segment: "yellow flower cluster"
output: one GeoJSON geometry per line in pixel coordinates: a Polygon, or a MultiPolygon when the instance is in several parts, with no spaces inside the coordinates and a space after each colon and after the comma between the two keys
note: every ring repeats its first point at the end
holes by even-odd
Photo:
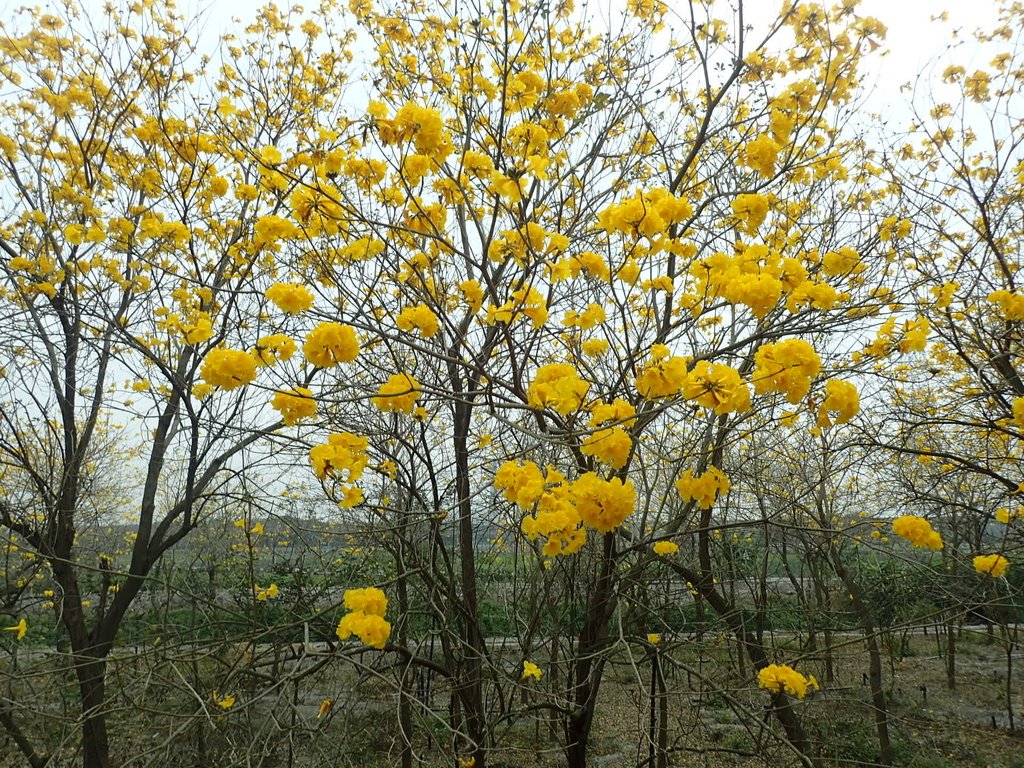
{"type": "Polygon", "coordinates": [[[1018,429],[1024,430],[1024,397],[1019,397],[1014,399],[1012,406],[1012,412],[1013,420],[1018,429]]]}
{"type": "Polygon", "coordinates": [[[396,324],[399,329],[408,332],[417,331],[423,338],[429,338],[435,335],[439,329],[438,319],[434,312],[424,304],[407,307],[401,311],[396,320],[396,324]]]}
{"type": "Polygon", "coordinates": [[[278,282],[270,286],[265,293],[266,298],[272,302],[280,309],[287,314],[298,314],[309,309],[312,305],[314,300],[313,295],[306,286],[299,284],[291,284],[278,282]]]}
{"type": "Polygon", "coordinates": [[[552,282],[558,282],[571,278],[577,278],[582,274],[599,281],[607,283],[610,279],[610,270],[608,264],[602,256],[592,251],[587,251],[582,253],[573,255],[562,259],[550,266],[550,275],[552,282]]]}
{"type": "Polygon", "coordinates": [[[253,229],[253,244],[258,249],[267,247],[277,250],[279,241],[296,239],[301,236],[302,231],[287,219],[271,214],[260,217],[255,223],[253,229]]]}
{"type": "Polygon", "coordinates": [[[1010,564],[1007,558],[999,554],[992,554],[988,555],[978,555],[973,558],[973,565],[976,572],[996,578],[1004,576],[1010,564]]]}
{"type": "Polygon", "coordinates": [[[849,246],[843,246],[839,250],[826,252],[822,259],[822,271],[829,276],[856,275],[866,270],[866,266],[862,260],[860,254],[853,248],[849,246]]]}
{"type": "Polygon", "coordinates": [[[941,535],[933,529],[928,520],[915,515],[903,515],[895,519],[892,523],[892,528],[895,533],[915,547],[941,550],[943,546],[941,535]]]}
{"type": "Polygon", "coordinates": [[[522,464],[508,460],[498,470],[493,481],[496,488],[503,491],[504,498],[514,503],[526,512],[536,507],[534,512],[523,519],[521,526],[524,533],[532,542],[542,537],[546,540],[543,549],[544,556],[568,555],[578,551],[586,541],[586,532],[578,511],[572,502],[569,485],[562,474],[549,467],[546,477],[537,465],[529,461],[522,464]]]}
{"type": "Polygon", "coordinates": [[[366,437],[361,437],[351,433],[345,432],[329,434],[327,443],[314,446],[310,449],[309,457],[314,473],[322,481],[329,477],[353,483],[360,478],[367,464],[368,458],[366,452],[368,442],[366,437]]]}
{"type": "Polygon", "coordinates": [[[676,554],[679,549],[678,545],[670,541],[663,540],[655,543],[652,548],[653,552],[660,557],[662,557],[676,554]]]}
{"type": "Polygon", "coordinates": [[[676,356],[669,356],[669,349],[664,345],[653,345],[651,352],[651,360],[637,376],[636,381],[636,388],[640,395],[649,400],[657,399],[671,396],[679,393],[686,382],[688,374],[687,368],[688,358],[676,356]]]}
{"type": "Polygon", "coordinates": [[[912,229],[912,225],[910,221],[906,219],[901,219],[895,216],[890,216],[883,219],[879,229],[879,239],[884,242],[888,242],[894,239],[899,239],[907,237],[910,233],[912,229]]]}
{"type": "Polygon", "coordinates": [[[256,600],[260,602],[276,599],[280,593],[279,587],[275,583],[271,583],[268,587],[264,588],[259,586],[258,584],[254,584],[253,588],[256,594],[256,600]]]}
{"type": "Polygon", "coordinates": [[[572,498],[581,518],[585,524],[603,533],[607,533],[615,529],[635,510],[635,489],[631,480],[623,481],[616,477],[606,481],[591,471],[580,476],[572,485],[572,498]]]}
{"type": "Polygon", "coordinates": [[[542,677],[542,670],[535,664],[528,660],[524,660],[523,665],[523,670],[520,680],[525,682],[531,679],[538,681],[540,681],[542,677]]]}
{"type": "Polygon", "coordinates": [[[539,367],[529,387],[527,394],[528,403],[531,407],[541,409],[550,408],[563,416],[581,407],[589,390],[589,384],[580,378],[575,367],[569,364],[552,364],[539,367]]]}
{"type": "Polygon", "coordinates": [[[303,353],[308,361],[315,366],[322,368],[330,368],[337,364],[350,362],[358,356],[360,348],[354,329],[349,326],[334,322],[321,322],[308,333],[303,348],[303,353]]]}
{"type": "Polygon", "coordinates": [[[204,360],[200,370],[200,376],[207,383],[225,390],[233,390],[251,383],[256,377],[256,360],[249,352],[225,348],[215,348],[208,353],[204,360]]]}
{"type": "Polygon", "coordinates": [[[512,293],[509,301],[499,306],[492,305],[488,306],[485,324],[490,325],[501,323],[509,325],[521,314],[531,320],[532,327],[536,329],[542,327],[548,319],[548,311],[544,295],[536,288],[530,287],[520,289],[512,293]]]}
{"type": "Polygon", "coordinates": [[[590,425],[595,427],[609,422],[629,427],[635,422],[636,409],[631,404],[620,398],[616,398],[613,402],[609,403],[599,401],[593,404],[590,409],[591,414],[590,425]]]}
{"type": "Polygon", "coordinates": [[[583,312],[571,311],[567,312],[563,320],[563,325],[570,327],[577,327],[583,330],[588,330],[605,321],[606,315],[604,308],[601,304],[594,303],[590,303],[583,312]]]}
{"type": "MultiPolygon", "coordinates": [[[[762,243],[738,243],[730,254],[718,252],[694,261],[688,270],[693,280],[692,289],[694,297],[714,298],[721,297],[730,303],[748,306],[756,317],[762,318],[777,305],[782,295],[786,295],[785,306],[792,314],[806,307],[828,311],[839,301],[848,297],[827,284],[809,279],[808,269],[800,259],[783,256],[778,250],[762,243]]],[[[802,254],[802,259],[810,261],[816,252],[802,254]]],[[[745,221],[736,213],[735,219],[739,225],[745,221]]],[[[740,207],[740,214],[747,210],[740,207]]]]}
{"type": "Polygon", "coordinates": [[[825,386],[825,396],[818,409],[817,424],[820,428],[825,428],[835,424],[842,424],[851,420],[859,412],[859,394],[855,385],[849,382],[837,379],[830,379],[825,386]]]}
{"type": "Polygon", "coordinates": [[[583,454],[594,457],[597,461],[616,469],[622,468],[626,463],[632,447],[632,440],[627,432],[619,426],[598,430],[584,440],[580,449],[583,454]]]}
{"type": "Polygon", "coordinates": [[[391,375],[388,380],[379,387],[376,396],[371,398],[373,404],[383,412],[394,412],[411,413],[422,394],[419,382],[409,374],[403,372],[391,375]]]}
{"type": "Polygon", "coordinates": [[[361,612],[373,615],[384,616],[388,603],[385,593],[381,589],[369,587],[369,588],[346,590],[343,598],[345,607],[350,611],[361,612]]]}
{"type": "Polygon", "coordinates": [[[492,240],[487,251],[488,258],[498,263],[504,263],[510,259],[523,267],[539,255],[546,255],[559,253],[565,250],[569,244],[567,236],[554,232],[550,232],[536,222],[529,222],[521,229],[505,230],[492,240]]]}
{"type": "Polygon", "coordinates": [[[344,597],[344,605],[350,612],[340,620],[336,630],[337,637],[342,641],[354,635],[358,636],[365,645],[379,649],[384,648],[390,636],[391,624],[383,618],[387,607],[387,599],[383,592],[376,588],[366,588],[364,589],[346,590],[344,597]]]}
{"type": "Polygon", "coordinates": [[[543,551],[546,556],[568,555],[577,551],[586,541],[585,524],[601,532],[609,532],[622,523],[633,511],[635,504],[635,490],[631,481],[623,482],[617,478],[606,480],[591,472],[582,475],[573,482],[567,482],[562,474],[549,467],[546,476],[536,464],[528,461],[521,464],[509,460],[495,473],[494,486],[503,492],[504,497],[526,511],[533,510],[533,514],[524,518],[521,528],[531,541],[543,536],[546,540],[543,551]]]}
{"type": "Polygon", "coordinates": [[[903,353],[925,350],[930,327],[930,323],[925,316],[918,316],[903,322],[901,333],[896,330],[896,318],[891,317],[879,326],[875,339],[864,348],[863,355],[875,357],[884,357],[897,350],[903,353]]]}
{"type": "Polygon", "coordinates": [[[1010,524],[1013,520],[1024,519],[1024,507],[1019,507],[1014,511],[1004,507],[996,510],[995,517],[996,521],[1005,524],[1010,524]]]}
{"type": "Polygon", "coordinates": [[[375,123],[384,144],[395,144],[412,141],[418,153],[441,161],[453,151],[451,140],[444,128],[441,113],[437,110],[408,102],[398,110],[393,119],[376,118],[375,123]]]}
{"type": "Polygon", "coordinates": [[[727,365],[700,361],[686,377],[681,393],[685,399],[695,401],[700,405],[713,410],[717,415],[746,411],[750,406],[750,392],[737,370],[727,365]]]}
{"type": "Polygon", "coordinates": [[[484,290],[478,280],[467,280],[459,283],[458,288],[469,309],[470,313],[474,315],[481,309],[484,298],[484,290]]]}
{"type": "Polygon", "coordinates": [[[770,664],[758,671],[758,687],[777,693],[787,693],[799,699],[805,698],[810,688],[818,689],[819,685],[813,675],[806,677],[787,665],[770,664]]]}
{"type": "Polygon", "coordinates": [[[775,171],[775,166],[780,150],[778,143],[770,136],[764,134],[745,144],[744,151],[743,164],[758,171],[763,177],[771,177],[775,171]]]}
{"type": "Polygon", "coordinates": [[[1001,314],[1004,319],[1010,321],[1019,321],[1024,320],[1024,295],[1014,292],[1003,290],[998,290],[988,295],[988,301],[998,305],[1001,314]]]}
{"type": "MultiPolygon", "coordinates": [[[[571,485],[563,481],[553,486],[539,497],[534,514],[525,516],[521,525],[522,532],[532,541],[536,541],[540,536],[544,538],[543,554],[547,557],[553,557],[559,555],[568,556],[578,551],[587,541],[587,532],[577,508],[573,502],[571,485]]],[[[550,482],[562,476],[549,471],[547,480],[550,482]]]]}
{"type": "Polygon", "coordinates": [[[317,411],[317,403],[310,389],[303,387],[295,387],[288,390],[277,391],[271,401],[272,407],[281,413],[284,424],[288,426],[292,426],[302,419],[313,416],[317,411]]]}
{"type": "Polygon", "coordinates": [[[15,625],[4,627],[4,631],[9,631],[14,633],[16,640],[22,640],[26,635],[28,631],[28,627],[26,619],[23,616],[15,625]]]}
{"type": "Polygon", "coordinates": [[[645,192],[638,191],[631,197],[609,206],[600,212],[598,218],[599,226],[609,234],[620,233],[639,238],[643,236],[651,238],[666,231],[671,225],[681,223],[693,215],[693,209],[688,200],[676,197],[664,188],[655,188],[645,192]]]}
{"type": "Polygon", "coordinates": [[[154,313],[158,319],[157,327],[162,330],[166,330],[181,336],[188,345],[197,345],[210,339],[213,335],[212,320],[210,314],[195,307],[187,307],[183,313],[169,311],[168,307],[161,307],[156,309],[154,313]]]}
{"type": "Polygon", "coordinates": [[[683,502],[696,501],[701,509],[710,509],[719,495],[727,493],[730,487],[729,478],[721,470],[714,466],[709,466],[703,474],[695,475],[692,469],[684,471],[674,484],[683,502]]]}
{"type": "MultiPolygon", "coordinates": [[[[825,311],[832,309],[839,300],[848,298],[849,294],[840,294],[831,286],[827,284],[805,279],[795,286],[789,293],[786,300],[787,310],[794,314],[804,307],[809,307],[825,311]]],[[[786,259],[785,262],[796,262],[792,259],[786,259]]]]}
{"type": "Polygon", "coordinates": [[[809,343],[800,339],[791,339],[762,345],[755,354],[755,368],[752,376],[756,394],[777,391],[786,394],[789,402],[795,404],[807,395],[813,378],[817,376],[820,369],[820,358],[809,343]]]}
{"type": "Polygon", "coordinates": [[[297,348],[293,339],[285,334],[271,334],[260,339],[250,353],[256,361],[257,368],[263,368],[277,364],[291,358],[297,348]]]}
{"type": "Polygon", "coordinates": [[[930,324],[926,316],[918,316],[913,319],[905,321],[903,325],[903,332],[902,337],[898,343],[898,350],[903,353],[918,351],[917,352],[925,351],[928,336],[930,331],[930,324]]]}
{"type": "Polygon", "coordinates": [[[496,472],[493,482],[494,487],[503,492],[504,498],[525,510],[530,509],[540,498],[544,492],[546,481],[543,473],[535,463],[528,461],[522,464],[512,461],[506,461],[496,472]]]}
{"type": "Polygon", "coordinates": [[[749,235],[756,235],[759,228],[766,219],[770,209],[769,198],[759,194],[739,194],[731,203],[734,215],[734,219],[740,230],[749,235]]]}

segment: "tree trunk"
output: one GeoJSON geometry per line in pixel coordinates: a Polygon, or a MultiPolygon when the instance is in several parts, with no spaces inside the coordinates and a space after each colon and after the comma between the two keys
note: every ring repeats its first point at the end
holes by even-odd
{"type": "Polygon", "coordinates": [[[945,662],[947,685],[947,689],[954,690],[956,687],[956,635],[953,611],[949,611],[947,615],[945,626],[946,639],[945,662]]]}
{"type": "Polygon", "coordinates": [[[468,442],[471,406],[465,403],[456,403],[454,444],[456,461],[456,488],[458,497],[459,537],[458,545],[461,569],[461,586],[462,590],[460,610],[463,649],[461,661],[455,681],[468,736],[473,750],[474,768],[486,768],[487,750],[487,725],[483,699],[483,660],[486,655],[486,647],[480,624],[475,565],[475,535],[472,511],[468,442]]]}
{"type": "Polygon", "coordinates": [[[78,656],[76,660],[76,669],[79,685],[84,720],[82,728],[82,768],[110,768],[109,746],[105,708],[105,662],[101,659],[78,656]]]}
{"type": "Polygon", "coordinates": [[[614,532],[604,535],[600,573],[588,603],[588,608],[579,640],[572,675],[573,685],[572,698],[574,706],[572,712],[566,719],[565,727],[567,768],[587,768],[587,751],[598,694],[603,675],[604,660],[599,653],[607,635],[607,623],[616,605],[616,598],[613,586],[615,551],[614,532]]]}

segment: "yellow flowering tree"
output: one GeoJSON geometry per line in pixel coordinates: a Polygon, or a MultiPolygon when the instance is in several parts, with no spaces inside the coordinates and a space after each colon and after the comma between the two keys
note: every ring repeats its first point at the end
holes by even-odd
{"type": "MultiPolygon", "coordinates": [[[[290,269],[329,299],[379,363],[329,371],[334,429],[367,435],[373,471],[354,509],[374,511],[376,536],[409,566],[407,587],[420,596],[446,590],[444,606],[428,600],[445,635],[444,660],[458,703],[458,751],[485,767],[493,722],[509,716],[485,688],[512,684],[485,643],[478,578],[482,539],[508,517],[502,536],[517,538],[543,579],[582,616],[545,643],[531,620],[521,640],[525,657],[541,650],[561,660],[562,674],[548,676],[569,765],[584,766],[625,567],[650,568],[653,539],[693,524],[700,538],[694,581],[711,591],[715,577],[708,539],[716,501],[729,493],[730,440],[755,408],[804,407],[816,421],[843,423],[856,411],[856,389],[845,385],[824,341],[829,329],[852,327],[867,312],[883,310],[881,291],[898,268],[873,257],[873,241],[858,234],[873,177],[860,167],[864,147],[841,137],[833,119],[856,88],[858,63],[885,31],[877,21],[858,16],[848,2],[833,11],[790,6],[764,29],[749,30],[713,4],[693,4],[679,25],[671,55],[658,42],[672,9],[657,3],[632,5],[610,37],[588,26],[569,2],[543,10],[518,2],[488,4],[465,18],[455,5],[440,4],[426,20],[412,3],[351,6],[372,52],[373,88],[329,146],[302,144],[274,159],[283,174],[303,181],[287,221],[309,240],[282,249],[290,269]],[[688,438],[658,457],[644,442],[674,421],[688,438]],[[639,482],[649,466],[673,458],[667,482],[639,482]],[[827,218],[809,200],[842,201],[827,218]],[[792,54],[793,39],[808,55],[792,54]]],[[[780,707],[791,742],[810,751],[793,709],[780,707]]],[[[328,486],[344,507],[358,497],[328,486]]]]}
{"type": "MultiPolygon", "coordinates": [[[[230,476],[259,465],[266,434],[314,415],[313,370],[295,366],[297,318],[313,300],[305,286],[292,284],[276,257],[283,240],[300,236],[298,225],[280,215],[303,185],[284,172],[275,145],[290,146],[320,129],[345,82],[345,33],[334,34],[334,46],[314,53],[317,34],[333,26],[331,3],[323,4],[319,20],[299,29],[272,7],[262,12],[239,40],[226,40],[219,66],[196,54],[182,17],[169,2],[111,5],[105,15],[84,28],[72,2],[50,12],[28,8],[14,15],[0,37],[0,190],[0,486],[0,526],[10,547],[24,552],[58,604],[57,617],[70,646],[66,663],[78,685],[79,718],[36,728],[33,702],[5,703],[2,727],[32,765],[64,760],[63,745],[79,743],[83,767],[102,768],[122,762],[110,740],[108,674],[112,650],[126,615],[162,557],[205,521],[230,476]],[[92,551],[82,534],[108,526],[129,525],[127,549],[92,551]],[[113,473],[131,487],[114,507],[103,503],[103,473],[113,473]]],[[[346,347],[336,358],[350,361],[355,353],[346,347]]]]}
{"type": "MultiPolygon", "coordinates": [[[[890,381],[886,400],[893,405],[880,419],[879,442],[898,458],[892,463],[903,468],[898,479],[921,510],[934,517],[948,542],[943,557],[948,570],[972,575],[977,556],[1002,557],[1012,565],[1024,542],[1012,524],[1000,523],[1000,508],[1009,523],[1021,496],[1024,421],[1022,295],[1019,286],[1023,160],[1021,155],[1022,127],[1014,117],[1021,109],[1022,22],[1019,3],[1001,2],[994,6],[991,27],[972,31],[973,55],[958,47],[936,59],[932,76],[914,93],[914,119],[883,164],[897,194],[892,201],[892,215],[882,221],[877,235],[893,258],[906,261],[914,297],[904,305],[904,318],[875,339],[869,352],[890,381]],[[889,363],[901,355],[906,364],[889,369],[889,363]]],[[[947,628],[950,649],[955,646],[954,627],[972,610],[990,618],[1004,614],[998,597],[966,590],[948,597],[947,628]]],[[[953,651],[947,654],[947,680],[951,688],[956,680],[953,651]]]]}

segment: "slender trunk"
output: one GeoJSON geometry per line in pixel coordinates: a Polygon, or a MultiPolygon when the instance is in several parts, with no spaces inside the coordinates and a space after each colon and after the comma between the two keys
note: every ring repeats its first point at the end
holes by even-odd
{"type": "Polygon", "coordinates": [[[82,740],[83,768],[110,768],[109,746],[105,708],[105,663],[103,659],[76,657],[76,670],[79,682],[83,716],[82,740]]]}
{"type": "Polygon", "coordinates": [[[825,682],[830,685],[835,682],[835,674],[833,633],[831,629],[826,627],[824,631],[825,647],[824,653],[825,667],[825,682]]]}
{"type": "MultiPolygon", "coordinates": [[[[413,682],[411,663],[406,663],[400,672],[399,693],[399,731],[401,739],[401,768],[413,768],[412,736],[412,714],[409,689],[413,682]]],[[[399,537],[399,548],[396,553],[397,589],[399,616],[396,635],[398,644],[409,648],[407,627],[404,618],[409,616],[408,579],[402,554],[404,538],[399,537]]]]}
{"type": "Polygon", "coordinates": [[[946,640],[945,657],[945,661],[947,688],[953,691],[956,687],[956,635],[954,617],[953,611],[951,611],[947,613],[945,625],[946,640]]]}
{"type": "Polygon", "coordinates": [[[462,598],[460,602],[463,651],[457,681],[458,693],[476,768],[486,768],[487,751],[487,726],[483,700],[483,660],[486,654],[485,642],[479,620],[479,611],[475,565],[475,536],[472,508],[468,446],[471,406],[466,403],[456,403],[454,444],[456,461],[456,484],[459,518],[459,551],[461,570],[462,598]]]}
{"type": "Polygon", "coordinates": [[[891,766],[893,762],[893,754],[888,725],[887,705],[883,682],[881,653],[874,629],[869,620],[864,627],[869,655],[869,684],[871,692],[877,736],[879,744],[880,754],[879,763],[884,766],[891,766]]]}
{"type": "Polygon", "coordinates": [[[616,599],[613,583],[615,556],[615,541],[613,532],[604,535],[600,573],[588,603],[588,608],[579,640],[573,672],[573,711],[566,719],[565,727],[567,768],[586,768],[589,739],[605,662],[600,650],[607,637],[607,623],[616,605],[616,599]]]}
{"type": "Polygon", "coordinates": [[[1015,719],[1012,682],[1013,678],[1013,651],[1016,645],[1017,633],[1017,629],[1015,625],[1012,631],[1008,626],[1003,625],[1002,629],[1005,641],[1006,671],[1005,696],[1005,701],[1007,709],[1009,730],[1015,732],[1015,719]]]}
{"type": "Polygon", "coordinates": [[[656,686],[657,693],[658,711],[657,758],[655,768],[668,768],[668,718],[669,700],[663,666],[660,661],[660,656],[655,652],[654,663],[654,679],[651,684],[656,686]]]}
{"type": "Polygon", "coordinates": [[[82,768],[109,768],[111,764],[105,705],[105,657],[109,650],[109,644],[97,642],[87,629],[78,581],[71,565],[71,543],[74,538],[69,525],[62,533],[54,549],[62,554],[61,558],[51,560],[51,568],[62,593],[63,623],[68,633],[79,691],[82,720],[81,744],[82,754],[82,768]]]}

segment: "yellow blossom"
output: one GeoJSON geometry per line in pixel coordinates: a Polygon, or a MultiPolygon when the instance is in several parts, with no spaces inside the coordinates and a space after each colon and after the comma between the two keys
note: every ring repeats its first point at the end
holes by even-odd
{"type": "Polygon", "coordinates": [[[932,528],[931,524],[924,518],[913,515],[903,515],[892,521],[892,531],[915,547],[939,550],[943,548],[943,543],[940,534],[932,528]]]}
{"type": "Polygon", "coordinates": [[[308,309],[312,306],[314,299],[313,295],[306,286],[299,284],[275,283],[265,291],[266,298],[272,302],[280,309],[287,314],[298,314],[308,309]]]}
{"type": "Polygon", "coordinates": [[[434,312],[424,304],[404,308],[396,319],[396,324],[399,329],[408,332],[417,331],[422,337],[427,338],[434,336],[438,330],[438,319],[434,312]]]}
{"type": "Polygon", "coordinates": [[[859,412],[859,394],[855,385],[849,382],[837,379],[831,379],[825,385],[825,396],[819,407],[817,422],[818,426],[824,428],[832,425],[845,423],[851,420],[859,412]]]}
{"type": "Polygon", "coordinates": [[[360,349],[354,329],[349,326],[333,322],[321,322],[309,332],[304,343],[303,352],[307,360],[314,365],[321,368],[328,368],[340,363],[350,362],[358,356],[360,349]]]}
{"type": "Polygon", "coordinates": [[[581,407],[589,389],[589,384],[580,378],[574,366],[567,364],[552,364],[539,367],[529,386],[527,396],[530,407],[541,409],[549,407],[564,416],[581,407]]]}
{"type": "Polygon", "coordinates": [[[594,457],[598,461],[615,469],[620,469],[625,465],[632,447],[632,441],[628,433],[622,427],[617,426],[599,430],[586,438],[583,442],[580,449],[583,454],[594,457]]]}
{"type": "Polygon", "coordinates": [[[655,543],[652,548],[654,553],[660,557],[672,555],[677,553],[679,549],[678,545],[673,542],[664,540],[655,543]]]}
{"type": "Polygon", "coordinates": [[[571,492],[573,501],[584,523],[602,533],[607,533],[618,527],[635,510],[635,489],[631,480],[623,481],[617,477],[606,481],[591,471],[582,475],[572,483],[571,492]]]}
{"type": "Polygon", "coordinates": [[[685,470],[676,482],[675,486],[683,502],[696,501],[701,509],[710,509],[719,495],[727,493],[731,485],[729,479],[721,470],[714,466],[709,466],[703,474],[695,475],[693,470],[685,470]]]}
{"type": "Polygon", "coordinates": [[[345,607],[350,611],[357,611],[369,615],[384,616],[387,609],[388,602],[385,593],[378,588],[368,587],[360,589],[350,589],[345,591],[343,599],[345,607]]]}
{"type": "Polygon", "coordinates": [[[289,390],[276,392],[271,401],[272,407],[281,413],[284,424],[288,426],[292,426],[302,419],[312,416],[317,412],[317,404],[310,389],[303,387],[294,387],[289,390]]]}
{"type": "Polygon", "coordinates": [[[978,555],[973,558],[973,565],[976,572],[996,578],[1003,577],[1010,564],[1007,558],[999,554],[992,554],[988,555],[978,555]]]}
{"type": "Polygon", "coordinates": [[[523,671],[520,679],[525,682],[531,679],[538,681],[540,681],[542,677],[542,670],[535,664],[527,660],[524,660],[523,665],[523,671]]]}
{"type": "Polygon", "coordinates": [[[309,450],[309,459],[315,474],[321,481],[329,477],[352,483],[360,478],[368,462],[366,451],[368,442],[367,437],[361,437],[349,432],[329,434],[327,443],[314,446],[309,450]]]}
{"type": "Polygon", "coordinates": [[[813,676],[808,678],[786,665],[770,664],[758,671],[758,686],[778,694],[786,693],[802,700],[807,694],[809,688],[817,688],[817,683],[813,676]]]}
{"type": "Polygon", "coordinates": [[[755,367],[752,377],[757,395],[776,390],[785,394],[789,402],[794,404],[800,401],[809,391],[812,379],[817,376],[820,369],[820,359],[812,346],[802,339],[790,339],[762,345],[755,354],[755,367]]]}
{"type": "Polygon", "coordinates": [[[17,640],[21,640],[27,635],[28,628],[26,619],[23,616],[15,625],[4,628],[5,631],[10,631],[15,633],[15,637],[17,640]]]}
{"type": "Polygon", "coordinates": [[[340,640],[344,640],[354,635],[358,636],[365,645],[379,649],[384,648],[390,636],[391,624],[378,614],[367,614],[361,611],[355,611],[347,614],[340,620],[336,629],[336,634],[340,640]]]}
{"type": "Polygon", "coordinates": [[[252,355],[245,351],[223,348],[215,348],[208,353],[204,360],[200,370],[200,375],[205,382],[225,390],[231,390],[250,384],[256,377],[256,360],[252,355]]]}
{"type": "Polygon", "coordinates": [[[376,396],[371,398],[372,403],[380,410],[384,412],[399,412],[411,414],[422,393],[419,382],[409,374],[403,372],[391,375],[388,380],[379,387],[376,396]]]}

